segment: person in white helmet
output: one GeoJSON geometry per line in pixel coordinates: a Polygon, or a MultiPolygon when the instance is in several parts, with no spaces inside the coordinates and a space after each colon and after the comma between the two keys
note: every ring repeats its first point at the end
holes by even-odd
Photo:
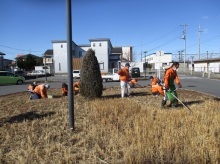
{"type": "Polygon", "coordinates": [[[126,94],[129,98],[130,94],[130,87],[129,83],[130,79],[129,70],[130,65],[131,64],[127,63],[125,65],[125,67],[124,67],[120,70],[118,72],[119,77],[120,75],[120,80],[121,92],[121,96],[123,99],[126,94]]]}
{"type": "Polygon", "coordinates": [[[44,98],[42,99],[47,98],[48,98],[47,94],[47,90],[51,87],[50,86],[49,84],[39,84],[41,85],[37,85],[32,92],[32,95],[30,99],[39,99],[44,98]]]}

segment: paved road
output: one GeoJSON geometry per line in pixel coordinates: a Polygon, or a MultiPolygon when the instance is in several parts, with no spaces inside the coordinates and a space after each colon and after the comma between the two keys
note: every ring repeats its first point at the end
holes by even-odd
{"type": "MultiPolygon", "coordinates": [[[[193,77],[186,75],[179,75],[179,77],[183,86],[183,88],[197,91],[209,94],[214,96],[220,98],[220,80],[214,79],[210,79],[198,77],[193,77]]],[[[0,86],[0,95],[5,95],[14,93],[18,92],[22,92],[27,90],[27,85],[32,83],[34,81],[32,80],[28,80],[27,79],[26,84],[18,85],[16,85],[0,86]]],[[[66,76],[55,76],[53,77],[48,77],[49,85],[50,83],[51,88],[61,88],[61,86],[63,82],[67,82],[68,80],[66,76]]],[[[104,85],[102,86],[107,87],[120,86],[119,82],[107,82],[102,84],[104,85]]],[[[138,83],[143,86],[147,86],[151,81],[148,79],[142,79],[144,80],[139,80],[138,83]]],[[[34,80],[40,83],[45,81],[45,78],[37,78],[39,79],[36,79],[34,80]]]]}

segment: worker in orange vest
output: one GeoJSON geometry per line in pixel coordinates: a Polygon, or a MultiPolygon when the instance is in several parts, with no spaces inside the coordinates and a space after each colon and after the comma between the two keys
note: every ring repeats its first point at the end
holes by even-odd
{"type": "MultiPolygon", "coordinates": [[[[63,96],[67,96],[68,94],[68,85],[65,83],[63,83],[61,89],[62,94],[63,96]]],[[[73,84],[73,88],[74,94],[78,94],[79,92],[80,86],[80,82],[78,81],[73,84]]]]}
{"type": "Polygon", "coordinates": [[[37,85],[31,93],[33,94],[31,95],[30,99],[39,99],[44,98],[42,99],[47,98],[48,98],[47,94],[47,90],[51,87],[50,86],[49,84],[39,84],[41,85],[37,85]]]}
{"type": "Polygon", "coordinates": [[[166,103],[167,105],[167,100],[169,100],[168,106],[170,106],[177,107],[178,103],[178,100],[173,96],[174,94],[177,98],[176,87],[174,83],[175,81],[176,83],[180,89],[182,86],[178,77],[177,72],[178,67],[179,69],[179,64],[178,62],[174,62],[169,68],[165,70],[164,79],[164,84],[166,93],[161,105],[164,106],[165,106],[166,103]]]}
{"type": "Polygon", "coordinates": [[[129,80],[130,80],[129,69],[130,65],[131,64],[127,63],[125,65],[125,67],[124,67],[118,71],[118,73],[120,80],[121,92],[121,96],[123,99],[125,95],[129,97],[130,95],[130,89],[129,80]]]}
{"type": "Polygon", "coordinates": [[[73,84],[73,88],[74,94],[78,94],[80,90],[80,82],[78,81],[73,84]]]}
{"type": "Polygon", "coordinates": [[[129,83],[130,87],[133,88],[134,88],[137,83],[138,79],[136,78],[132,79],[129,81],[129,83]]]}
{"type": "Polygon", "coordinates": [[[150,76],[151,82],[152,83],[148,85],[152,87],[152,94],[156,96],[160,95],[164,95],[163,87],[160,79],[156,77],[150,76]]]}
{"type": "Polygon", "coordinates": [[[68,94],[68,85],[66,83],[62,83],[62,86],[61,91],[63,96],[67,96],[68,94]]]}

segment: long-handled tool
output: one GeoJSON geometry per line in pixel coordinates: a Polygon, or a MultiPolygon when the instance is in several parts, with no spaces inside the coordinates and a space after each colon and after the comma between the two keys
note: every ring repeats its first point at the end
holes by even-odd
{"type": "Polygon", "coordinates": [[[188,107],[176,96],[171,92],[169,93],[175,98],[185,107],[191,112],[193,111],[188,107]]]}

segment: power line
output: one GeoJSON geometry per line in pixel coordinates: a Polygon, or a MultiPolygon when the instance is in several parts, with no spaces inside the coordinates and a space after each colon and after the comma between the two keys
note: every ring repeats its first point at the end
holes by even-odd
{"type": "Polygon", "coordinates": [[[31,52],[29,51],[34,52],[43,52],[43,51],[29,50],[22,49],[10,47],[11,46],[0,45],[2,47],[9,48],[10,49],[22,51],[26,51],[31,52]]]}
{"type": "Polygon", "coordinates": [[[175,28],[168,32],[169,33],[164,34],[157,38],[147,42],[143,43],[139,45],[138,45],[132,47],[137,47],[145,45],[156,41],[169,34],[175,31],[177,31],[177,29],[181,28],[179,26],[175,28]]]}

